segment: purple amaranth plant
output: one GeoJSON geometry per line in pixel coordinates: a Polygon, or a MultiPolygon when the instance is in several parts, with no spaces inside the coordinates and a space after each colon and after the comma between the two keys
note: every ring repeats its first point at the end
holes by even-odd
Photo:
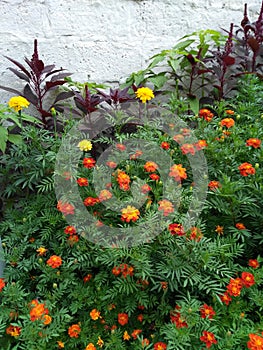
{"type": "Polygon", "coordinates": [[[134,100],[128,93],[129,87],[127,87],[123,89],[114,89],[110,88],[110,92],[111,93],[107,94],[99,90],[98,91],[99,94],[103,97],[104,101],[110,105],[111,106],[113,105],[115,109],[120,104],[129,101],[134,100]]]}
{"type": "Polygon", "coordinates": [[[72,96],[72,92],[63,92],[58,94],[53,104],[49,105],[49,107],[44,107],[45,99],[49,92],[54,90],[65,83],[64,78],[72,74],[64,71],[64,68],[55,69],[55,65],[45,65],[43,61],[39,57],[38,53],[37,38],[34,41],[34,52],[30,61],[26,56],[24,60],[29,68],[29,70],[26,66],[11,58],[6,56],[5,57],[19,68],[19,70],[9,67],[9,70],[15,74],[19,78],[27,82],[22,93],[19,91],[10,87],[0,86],[1,89],[23,96],[36,108],[40,115],[43,124],[45,128],[48,128],[48,118],[53,116],[50,110],[53,106],[55,108],[57,102],[64,100],[72,96]]]}

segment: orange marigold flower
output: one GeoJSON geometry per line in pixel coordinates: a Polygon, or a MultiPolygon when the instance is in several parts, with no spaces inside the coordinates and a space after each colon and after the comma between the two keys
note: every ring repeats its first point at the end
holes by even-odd
{"type": "Polygon", "coordinates": [[[49,309],[45,308],[45,304],[41,303],[39,303],[30,310],[30,320],[34,322],[35,321],[43,318],[43,316],[48,314],[48,310],[49,309]]]}
{"type": "Polygon", "coordinates": [[[100,202],[108,200],[112,197],[112,194],[109,190],[105,189],[106,190],[101,190],[99,195],[98,197],[100,202]]]}
{"type": "Polygon", "coordinates": [[[184,140],[184,136],[182,134],[178,134],[174,136],[173,139],[175,141],[179,144],[181,144],[184,140]]]}
{"type": "Polygon", "coordinates": [[[151,187],[147,184],[145,184],[141,186],[141,192],[144,194],[149,193],[147,192],[151,191],[151,187]]]}
{"type": "Polygon", "coordinates": [[[248,288],[255,284],[254,275],[252,273],[246,272],[242,272],[241,277],[243,284],[246,288],[248,288]]]}
{"type": "Polygon", "coordinates": [[[217,181],[213,180],[209,182],[208,185],[209,189],[212,190],[216,189],[217,188],[221,187],[221,185],[219,181],[217,181]]]}
{"type": "Polygon", "coordinates": [[[74,214],[74,208],[75,210],[74,206],[69,203],[63,203],[63,202],[59,200],[57,204],[57,208],[62,214],[66,216],[67,215],[74,214]]]}
{"type": "Polygon", "coordinates": [[[223,126],[227,126],[225,127],[230,128],[234,126],[235,122],[233,118],[225,118],[221,120],[220,125],[223,126]]]}
{"type": "Polygon", "coordinates": [[[123,335],[123,339],[125,340],[129,340],[131,337],[126,330],[123,335]]]}
{"type": "Polygon", "coordinates": [[[135,160],[143,154],[143,152],[139,150],[138,149],[135,153],[135,154],[130,155],[130,159],[133,160],[135,160]]]}
{"type": "Polygon", "coordinates": [[[116,148],[121,151],[122,151],[126,150],[126,146],[122,144],[118,144],[120,143],[116,144],[116,148]]]}
{"type": "Polygon", "coordinates": [[[98,344],[100,348],[101,347],[104,345],[104,341],[102,340],[100,336],[98,337],[97,346],[98,344]]]}
{"type": "Polygon", "coordinates": [[[240,172],[241,175],[243,176],[254,175],[256,171],[255,170],[253,166],[251,166],[253,165],[247,162],[245,162],[241,164],[238,168],[240,172]]]}
{"type": "Polygon", "coordinates": [[[163,212],[164,217],[165,216],[169,216],[168,215],[174,212],[174,208],[172,203],[168,200],[165,199],[160,201],[159,200],[158,205],[159,205],[158,210],[163,212]]]}
{"type": "Polygon", "coordinates": [[[224,294],[220,296],[221,301],[227,305],[229,305],[229,304],[232,300],[232,299],[228,293],[226,291],[224,294]]]}
{"type": "Polygon", "coordinates": [[[137,329],[136,329],[131,333],[131,337],[132,336],[134,340],[136,340],[138,335],[143,332],[141,331],[143,330],[137,329]]]}
{"type": "Polygon", "coordinates": [[[243,287],[243,282],[241,278],[237,278],[235,279],[230,279],[230,282],[227,287],[227,291],[230,296],[235,296],[235,297],[240,295],[242,287],[243,287]]]}
{"type": "Polygon", "coordinates": [[[160,284],[161,284],[161,288],[164,290],[166,290],[168,287],[168,282],[164,281],[161,281],[160,284]]]}
{"type": "Polygon", "coordinates": [[[106,165],[111,168],[113,169],[116,168],[117,165],[118,164],[112,161],[108,161],[107,163],[106,161],[106,165]]]}
{"type": "Polygon", "coordinates": [[[100,315],[100,311],[96,310],[98,309],[94,309],[90,312],[90,316],[92,320],[96,320],[101,317],[100,315]]]}
{"type": "Polygon", "coordinates": [[[96,162],[93,158],[89,157],[90,158],[84,158],[83,161],[83,166],[86,168],[90,169],[94,167],[96,163],[96,162]]]}
{"type": "Polygon", "coordinates": [[[131,221],[135,222],[136,221],[138,220],[140,215],[140,211],[136,208],[133,206],[128,205],[127,207],[122,209],[121,212],[122,212],[121,219],[123,221],[129,223],[131,221]]]}
{"type": "Polygon", "coordinates": [[[181,236],[185,235],[184,229],[182,225],[183,224],[171,223],[173,224],[169,224],[168,229],[170,231],[171,235],[174,235],[181,236]]]}
{"type": "Polygon", "coordinates": [[[149,345],[150,343],[149,339],[147,338],[143,338],[141,345],[142,343],[142,347],[145,347],[149,345]]]}
{"type": "Polygon", "coordinates": [[[181,313],[179,311],[175,310],[173,310],[170,315],[170,318],[171,322],[175,324],[176,326],[176,328],[181,328],[188,327],[188,326],[185,320],[181,317],[181,313]]]}
{"type": "Polygon", "coordinates": [[[158,342],[154,344],[154,350],[165,350],[167,349],[167,345],[165,343],[161,342],[158,342]]]}
{"type": "Polygon", "coordinates": [[[255,268],[255,269],[259,267],[259,262],[255,259],[250,259],[248,263],[249,266],[255,268]]]}
{"type": "Polygon", "coordinates": [[[49,325],[52,321],[52,317],[46,314],[46,315],[43,316],[43,321],[44,325],[49,325]]]}
{"type": "Polygon", "coordinates": [[[77,182],[79,186],[84,187],[84,186],[88,186],[88,179],[86,178],[79,178],[75,181],[77,182]]]}
{"type": "Polygon", "coordinates": [[[21,331],[21,327],[12,325],[11,323],[10,326],[6,328],[6,334],[10,335],[14,337],[18,337],[20,335],[21,331]]]}
{"type": "Polygon", "coordinates": [[[168,150],[170,148],[170,144],[169,143],[164,141],[164,142],[161,143],[161,148],[166,149],[164,150],[168,150]]]}
{"type": "Polygon", "coordinates": [[[214,115],[209,109],[203,108],[205,109],[200,109],[199,112],[199,117],[204,119],[209,122],[211,121],[214,115]]]}
{"type": "Polygon", "coordinates": [[[99,198],[95,197],[87,197],[83,202],[85,206],[93,206],[99,203],[100,202],[99,198]]]}
{"type": "Polygon", "coordinates": [[[246,146],[250,146],[256,148],[260,148],[261,144],[261,141],[259,139],[255,138],[249,138],[246,142],[246,146]]]}
{"type": "Polygon", "coordinates": [[[130,188],[130,180],[131,182],[129,175],[124,172],[119,170],[118,173],[117,177],[117,181],[121,190],[128,191],[130,188]]]}
{"type": "Polygon", "coordinates": [[[201,231],[198,227],[192,227],[190,230],[190,234],[189,236],[190,240],[194,240],[198,242],[200,241],[203,236],[202,232],[201,231]]]}
{"type": "Polygon", "coordinates": [[[153,161],[149,161],[145,163],[144,168],[146,172],[154,172],[158,169],[158,165],[154,162],[153,161]]]}
{"type": "Polygon", "coordinates": [[[118,323],[123,326],[127,324],[128,322],[128,314],[126,313],[119,313],[118,316],[118,323]]]}
{"type": "Polygon", "coordinates": [[[248,349],[253,350],[263,350],[263,338],[260,336],[256,334],[249,334],[249,339],[250,339],[247,343],[247,345],[248,349]]]}
{"type": "Polygon", "coordinates": [[[76,233],[76,228],[73,226],[67,226],[64,230],[65,233],[71,235],[77,234],[76,233]]]}
{"type": "Polygon", "coordinates": [[[160,178],[161,177],[157,174],[150,174],[149,176],[151,180],[158,181],[160,178]]]}
{"type": "Polygon", "coordinates": [[[217,340],[215,338],[214,334],[210,332],[206,331],[203,331],[202,335],[203,334],[200,338],[200,340],[206,344],[206,348],[209,348],[213,345],[211,344],[217,344],[217,340]]]}
{"type": "Polygon", "coordinates": [[[203,149],[209,145],[207,144],[206,140],[197,140],[199,141],[195,143],[194,146],[197,151],[201,150],[202,149],[203,149]]]}
{"type": "Polygon", "coordinates": [[[72,246],[77,242],[80,240],[79,239],[78,235],[72,235],[68,237],[68,241],[71,247],[72,246]]]}
{"type": "Polygon", "coordinates": [[[88,275],[84,276],[83,280],[84,282],[85,283],[90,281],[92,277],[92,274],[86,274],[88,275]]]}
{"type": "Polygon", "coordinates": [[[242,223],[239,223],[235,224],[235,227],[240,230],[242,230],[246,229],[245,225],[242,223]]]}
{"type": "Polygon", "coordinates": [[[187,144],[183,144],[180,148],[183,154],[187,154],[189,153],[193,155],[195,154],[195,148],[193,144],[185,143],[187,144]]]}
{"type": "Polygon", "coordinates": [[[57,341],[58,347],[59,349],[63,349],[65,347],[64,342],[60,341],[57,341]]]}
{"type": "Polygon", "coordinates": [[[215,314],[215,312],[212,307],[213,306],[208,306],[207,304],[203,304],[205,305],[201,306],[200,310],[201,316],[201,318],[205,318],[212,319],[215,314]]]}
{"type": "Polygon", "coordinates": [[[47,261],[47,265],[48,265],[53,268],[57,268],[61,266],[62,264],[62,260],[60,256],[54,255],[50,257],[47,261]]]}
{"type": "Polygon", "coordinates": [[[40,247],[35,251],[37,251],[39,256],[44,256],[48,250],[49,249],[47,249],[44,247],[40,247]]]}
{"type": "Polygon", "coordinates": [[[224,112],[229,115],[233,115],[236,113],[232,110],[228,109],[224,112]]]}
{"type": "Polygon", "coordinates": [[[137,317],[137,320],[140,322],[142,322],[144,318],[144,315],[143,314],[139,314],[137,317]]]}
{"type": "Polygon", "coordinates": [[[80,328],[79,324],[75,324],[71,325],[68,329],[68,335],[72,338],[78,338],[81,331],[81,326],[80,328]]]}
{"type": "Polygon", "coordinates": [[[169,176],[174,178],[176,182],[177,181],[180,181],[187,178],[186,169],[182,167],[182,164],[174,164],[170,169],[170,171],[169,176]]]}
{"type": "Polygon", "coordinates": [[[93,343],[89,343],[85,349],[86,350],[96,350],[96,348],[93,343]]]}
{"type": "Polygon", "coordinates": [[[224,232],[224,227],[219,225],[217,225],[215,231],[216,232],[220,235],[222,235],[224,232]]]}

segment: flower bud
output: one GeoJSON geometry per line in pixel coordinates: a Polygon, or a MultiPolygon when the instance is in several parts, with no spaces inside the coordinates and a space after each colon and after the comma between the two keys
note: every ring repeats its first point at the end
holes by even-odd
{"type": "Polygon", "coordinates": [[[255,169],[258,169],[260,167],[259,163],[255,163],[255,169]]]}
{"type": "Polygon", "coordinates": [[[53,287],[55,290],[58,286],[57,283],[53,283],[53,287]]]}

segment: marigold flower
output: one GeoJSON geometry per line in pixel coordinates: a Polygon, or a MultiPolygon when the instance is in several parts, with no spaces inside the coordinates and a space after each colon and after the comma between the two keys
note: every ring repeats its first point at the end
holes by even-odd
{"type": "Polygon", "coordinates": [[[121,151],[122,151],[126,150],[126,146],[122,144],[118,144],[120,143],[116,144],[116,148],[121,151]]]}
{"type": "Polygon", "coordinates": [[[34,322],[35,321],[43,318],[43,316],[48,314],[48,310],[49,309],[45,308],[45,304],[41,303],[40,303],[36,305],[30,310],[30,320],[34,322]]]}
{"type": "Polygon", "coordinates": [[[224,227],[219,225],[217,225],[215,231],[216,232],[220,235],[222,235],[224,232],[224,227]]]}
{"type": "Polygon", "coordinates": [[[245,225],[242,223],[236,223],[235,226],[237,229],[242,230],[246,229],[245,225]]]}
{"type": "Polygon", "coordinates": [[[70,245],[71,246],[72,246],[79,241],[79,239],[78,235],[72,235],[67,238],[69,239],[67,239],[70,245]]]}
{"type": "Polygon", "coordinates": [[[118,164],[112,161],[108,161],[107,163],[106,161],[106,165],[111,168],[113,169],[116,168],[117,165],[118,164]]]}
{"type": "Polygon", "coordinates": [[[182,167],[182,164],[174,164],[170,169],[170,171],[169,176],[174,178],[174,180],[179,182],[180,181],[183,179],[186,179],[187,177],[186,169],[182,167]]]}
{"type": "Polygon", "coordinates": [[[145,184],[141,186],[141,192],[144,194],[149,193],[147,192],[151,191],[151,187],[147,184],[145,184]]]}
{"type": "Polygon", "coordinates": [[[255,170],[252,165],[253,164],[247,163],[249,162],[245,162],[241,164],[238,168],[240,172],[241,175],[243,176],[254,175],[256,171],[255,170]]]}
{"type": "Polygon", "coordinates": [[[215,314],[215,312],[212,307],[213,306],[208,306],[207,304],[203,304],[205,305],[201,306],[200,310],[201,316],[201,318],[205,318],[212,319],[215,314]]]}
{"type": "Polygon", "coordinates": [[[247,343],[247,345],[248,349],[253,350],[263,350],[263,338],[260,336],[256,334],[249,334],[249,339],[250,339],[247,343]]]}
{"type": "Polygon", "coordinates": [[[173,224],[169,224],[168,229],[170,231],[171,235],[174,235],[181,236],[185,235],[184,229],[182,225],[183,224],[171,223],[173,224]]]}
{"type": "Polygon", "coordinates": [[[80,141],[77,146],[81,151],[85,151],[87,152],[91,150],[92,148],[92,144],[89,140],[83,139],[85,140],[80,141]]]}
{"type": "Polygon", "coordinates": [[[158,342],[154,344],[154,350],[165,350],[167,349],[167,345],[165,343],[161,342],[158,342]]]}
{"type": "Polygon", "coordinates": [[[118,316],[118,323],[123,326],[127,324],[128,322],[128,314],[126,313],[119,313],[118,316]]]}
{"type": "Polygon", "coordinates": [[[89,197],[87,197],[83,202],[85,206],[93,206],[99,203],[100,202],[99,198],[89,197]]]}
{"type": "Polygon", "coordinates": [[[149,339],[147,338],[143,338],[141,345],[142,343],[142,347],[145,347],[149,345],[150,343],[149,339]]]}
{"type": "Polygon", "coordinates": [[[98,197],[100,202],[108,200],[111,198],[112,198],[112,194],[109,190],[105,189],[106,190],[101,190],[99,195],[98,197]]]}
{"type": "Polygon", "coordinates": [[[91,280],[92,276],[92,274],[87,274],[83,279],[84,283],[89,282],[91,280]]]}
{"type": "Polygon", "coordinates": [[[131,337],[132,336],[134,340],[136,340],[138,335],[143,332],[142,331],[141,329],[136,329],[131,333],[131,337]]]}
{"type": "Polygon", "coordinates": [[[71,215],[69,214],[73,215],[74,214],[74,210],[75,210],[74,206],[69,203],[63,203],[63,202],[59,200],[57,204],[57,208],[62,214],[66,216],[67,215],[71,215]]]}
{"type": "Polygon", "coordinates": [[[117,181],[121,190],[128,191],[130,188],[130,180],[131,182],[129,175],[127,175],[124,171],[120,171],[119,169],[117,177],[117,181]]]}
{"type": "Polygon", "coordinates": [[[68,335],[72,338],[78,338],[81,331],[81,326],[80,328],[79,324],[75,324],[71,325],[68,329],[68,335]]]}
{"type": "Polygon", "coordinates": [[[190,233],[189,238],[190,240],[194,240],[198,242],[200,241],[203,236],[202,232],[201,231],[198,227],[193,227],[190,229],[190,233]]]}
{"type": "Polygon", "coordinates": [[[64,230],[65,233],[71,235],[77,234],[76,233],[76,228],[73,226],[67,226],[64,230]]]}
{"type": "Polygon", "coordinates": [[[199,141],[195,143],[194,146],[197,151],[201,150],[208,146],[207,142],[205,141],[207,140],[197,140],[199,141]]]}
{"type": "Polygon", "coordinates": [[[48,250],[49,249],[47,249],[44,247],[40,247],[35,251],[37,251],[39,256],[44,256],[48,250]]]}
{"type": "Polygon", "coordinates": [[[243,282],[241,278],[237,278],[235,279],[230,279],[230,282],[227,287],[227,291],[230,296],[235,296],[235,297],[240,295],[242,287],[243,287],[243,282]]]}
{"type": "Polygon", "coordinates": [[[181,144],[184,140],[184,136],[182,134],[178,134],[174,136],[173,139],[175,141],[179,144],[181,144]]]}
{"type": "Polygon", "coordinates": [[[61,266],[62,264],[62,260],[60,256],[54,255],[50,257],[47,261],[47,265],[48,265],[53,268],[57,268],[61,266]]]}
{"type": "Polygon", "coordinates": [[[221,185],[219,181],[217,181],[213,180],[209,182],[208,185],[209,189],[212,190],[216,189],[217,188],[221,187],[221,185]]]}
{"type": "Polygon", "coordinates": [[[52,317],[46,314],[46,315],[43,316],[43,321],[44,325],[49,325],[52,321],[52,317]]]}
{"type": "Polygon", "coordinates": [[[150,174],[149,176],[151,180],[158,181],[160,178],[161,177],[157,174],[150,174]]]}
{"type": "Polygon", "coordinates": [[[65,180],[69,180],[71,177],[71,172],[66,171],[64,172],[63,172],[62,176],[63,176],[65,180]]]}
{"type": "Polygon", "coordinates": [[[176,328],[182,328],[186,327],[187,328],[188,326],[185,320],[181,317],[181,313],[179,311],[175,311],[175,310],[171,312],[170,317],[171,322],[175,324],[176,326],[176,328]]]}
{"type": "Polygon", "coordinates": [[[122,212],[121,219],[123,221],[129,223],[131,221],[135,222],[136,221],[138,220],[140,215],[140,211],[136,208],[133,206],[128,205],[127,207],[122,209],[121,212],[122,212]]]}
{"type": "Polygon", "coordinates": [[[200,340],[206,344],[206,348],[209,348],[213,345],[211,344],[217,344],[217,340],[215,338],[214,334],[210,332],[206,331],[203,331],[202,335],[203,334],[200,338],[200,340]]]}
{"type": "Polygon", "coordinates": [[[150,88],[146,87],[140,87],[142,88],[138,88],[135,93],[137,98],[139,98],[142,102],[143,103],[147,103],[145,102],[149,101],[155,97],[153,92],[150,88]]]}
{"type": "Polygon", "coordinates": [[[195,154],[195,148],[193,144],[185,143],[187,144],[183,144],[180,148],[183,154],[189,154],[189,153],[193,155],[195,154]]]}
{"type": "Polygon", "coordinates": [[[199,117],[204,119],[209,122],[211,121],[214,115],[209,109],[203,108],[205,109],[200,109],[199,112],[199,117]]]}
{"type": "Polygon", "coordinates": [[[78,178],[76,181],[78,185],[82,187],[87,186],[88,186],[89,182],[88,184],[88,179],[86,178],[78,178]]]}
{"type": "Polygon", "coordinates": [[[137,320],[140,322],[142,322],[144,318],[144,315],[143,314],[139,314],[137,317],[137,320]]]}
{"type": "Polygon", "coordinates": [[[172,203],[168,200],[165,199],[158,202],[159,207],[158,208],[159,211],[163,211],[163,215],[166,216],[170,215],[169,214],[174,212],[174,208],[172,203]]]}
{"type": "Polygon", "coordinates": [[[96,348],[93,343],[89,343],[85,349],[86,350],[96,350],[96,348]]]}
{"type": "Polygon", "coordinates": [[[169,143],[164,141],[164,142],[161,143],[161,148],[167,150],[170,148],[170,144],[169,143]]]}
{"type": "Polygon", "coordinates": [[[161,284],[161,288],[164,290],[166,290],[168,287],[168,282],[166,281],[161,281],[160,284],[161,284]]]}
{"type": "Polygon", "coordinates": [[[249,138],[246,142],[246,146],[250,146],[256,148],[260,148],[261,144],[261,141],[259,139],[255,138],[249,138]]]}
{"type": "Polygon", "coordinates": [[[234,126],[235,122],[233,118],[225,118],[221,120],[220,125],[223,126],[227,126],[225,127],[230,128],[234,126]]]}
{"type": "Polygon", "coordinates": [[[84,158],[83,161],[83,166],[86,168],[90,169],[94,167],[96,163],[96,162],[93,158],[89,157],[90,158],[84,158]]]}
{"type": "Polygon", "coordinates": [[[158,165],[154,162],[153,161],[149,161],[145,163],[144,168],[146,172],[154,172],[158,169],[158,165]]]}
{"type": "Polygon", "coordinates": [[[243,284],[246,288],[248,288],[255,284],[254,275],[252,273],[246,272],[242,272],[241,277],[243,284]]]}
{"type": "Polygon", "coordinates": [[[6,328],[6,334],[10,335],[14,337],[18,337],[20,335],[21,331],[21,327],[12,325],[11,323],[10,326],[6,328]]]}
{"type": "Polygon", "coordinates": [[[100,311],[96,310],[98,309],[94,309],[90,312],[90,316],[92,320],[96,320],[101,317],[100,315],[100,311]]]}
{"type": "Polygon", "coordinates": [[[58,347],[59,349],[63,349],[65,346],[64,347],[64,342],[60,341],[57,341],[58,347]]]}
{"type": "Polygon", "coordinates": [[[248,263],[249,266],[255,268],[255,269],[259,267],[259,262],[255,259],[250,259],[248,263]]]}
{"type": "Polygon", "coordinates": [[[126,340],[130,340],[131,336],[129,335],[127,331],[125,331],[123,335],[123,339],[126,340]]]}
{"type": "Polygon", "coordinates": [[[229,115],[233,115],[236,113],[232,110],[228,109],[224,112],[229,115]]]}
{"type": "Polygon", "coordinates": [[[101,347],[104,345],[104,341],[102,340],[100,336],[98,337],[97,346],[98,344],[100,348],[101,347]]]}
{"type": "Polygon", "coordinates": [[[227,305],[229,305],[229,304],[232,300],[232,299],[228,293],[229,292],[225,292],[224,294],[220,296],[221,301],[227,305]]]}
{"type": "Polygon", "coordinates": [[[130,160],[135,160],[140,157],[143,153],[142,151],[138,150],[135,152],[135,154],[130,155],[130,160]]]}
{"type": "Polygon", "coordinates": [[[21,96],[15,96],[11,98],[10,99],[8,103],[9,107],[13,109],[17,112],[21,111],[24,108],[28,108],[28,107],[30,104],[30,102],[25,98],[21,96]]]}

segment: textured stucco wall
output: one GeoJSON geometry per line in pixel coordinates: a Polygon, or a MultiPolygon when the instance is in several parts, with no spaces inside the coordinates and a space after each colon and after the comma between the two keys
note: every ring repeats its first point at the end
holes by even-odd
{"type": "MultiPolygon", "coordinates": [[[[40,57],[48,64],[54,63],[59,67],[63,67],[74,73],[72,78],[79,81],[116,82],[133,72],[145,67],[148,58],[162,49],[170,48],[176,43],[177,39],[196,30],[209,28],[217,30],[221,27],[228,29],[230,22],[239,23],[243,14],[244,0],[77,0],[0,0],[0,54],[9,56],[22,62],[24,56],[31,58],[34,38],[38,39],[40,57]]],[[[0,84],[15,87],[22,86],[7,69],[11,64],[1,55],[0,64],[0,84]]],[[[256,19],[262,0],[248,0],[250,19],[256,19]]],[[[11,95],[0,90],[1,102],[7,101],[11,95]]]]}

